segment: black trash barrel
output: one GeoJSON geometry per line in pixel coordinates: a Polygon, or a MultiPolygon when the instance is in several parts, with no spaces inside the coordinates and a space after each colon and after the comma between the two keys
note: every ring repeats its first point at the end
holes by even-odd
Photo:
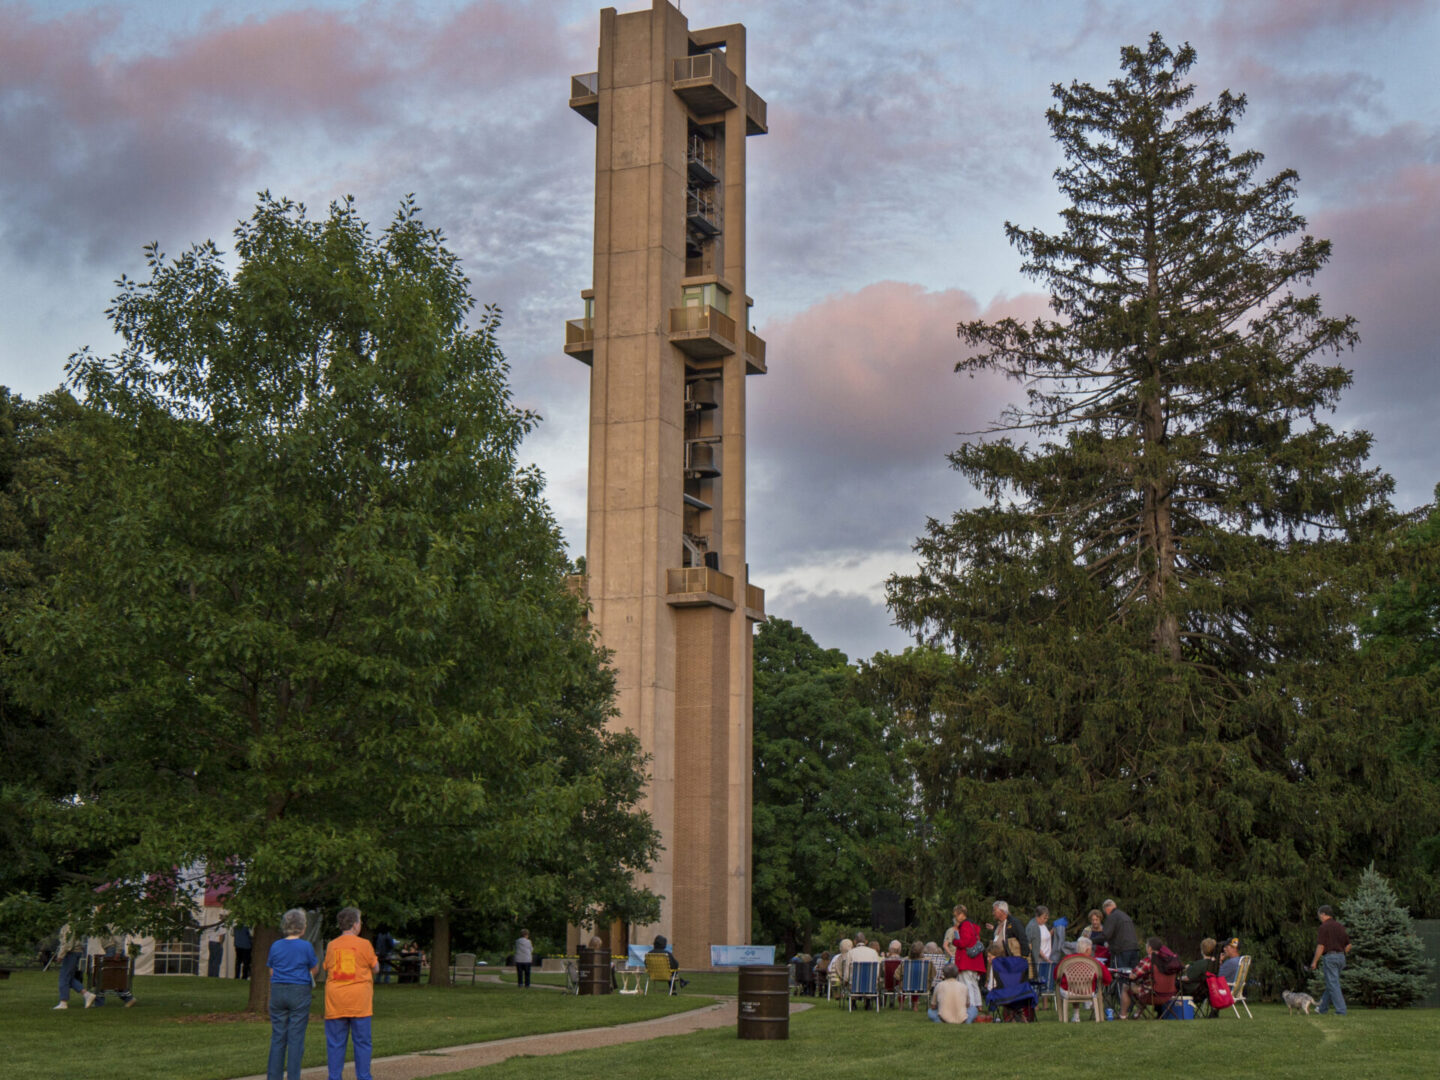
{"type": "Polygon", "coordinates": [[[739,967],[739,1002],[737,1032],[740,1039],[769,1040],[788,1040],[789,1002],[789,968],[785,965],[756,965],[739,967]]]}
{"type": "Polygon", "coordinates": [[[578,968],[579,994],[583,996],[608,994],[612,992],[609,951],[580,948],[576,951],[578,955],[578,968]]]}

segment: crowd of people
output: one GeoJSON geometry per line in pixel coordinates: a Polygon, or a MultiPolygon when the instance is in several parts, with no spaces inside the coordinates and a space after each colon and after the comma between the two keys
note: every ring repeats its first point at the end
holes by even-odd
{"type": "MultiPolygon", "coordinates": [[[[811,993],[846,992],[856,962],[879,962],[878,992],[908,996],[900,984],[905,958],[928,961],[929,1018],[938,1022],[972,1023],[989,1019],[981,1014],[987,992],[996,988],[996,958],[1009,957],[1023,959],[1029,980],[1035,987],[1064,996],[1070,991],[1065,974],[1055,981],[1055,969],[1066,957],[1080,956],[1094,963],[1094,978],[1116,1019],[1128,1019],[1148,1007],[1162,1008],[1177,996],[1212,1005],[1210,1016],[1219,1015],[1220,992],[1211,975],[1232,989],[1241,970],[1241,942],[1234,936],[1222,943],[1211,937],[1200,942],[1200,955],[1187,964],[1158,936],[1141,940],[1133,919],[1110,898],[1089,912],[1080,931],[1072,937],[1069,919],[1053,918],[1047,906],[1037,906],[1024,924],[1005,901],[996,901],[983,925],[971,919],[965,905],[955,906],[953,922],[939,943],[914,941],[907,949],[900,940],[891,940],[883,953],[861,933],[816,956],[802,953],[792,958],[799,977],[811,993]]],[[[1328,992],[1321,1005],[1332,1005],[1340,1016],[1346,1012],[1337,974],[1343,968],[1350,941],[1328,907],[1320,910],[1320,940],[1312,968],[1322,968],[1328,992]]]]}

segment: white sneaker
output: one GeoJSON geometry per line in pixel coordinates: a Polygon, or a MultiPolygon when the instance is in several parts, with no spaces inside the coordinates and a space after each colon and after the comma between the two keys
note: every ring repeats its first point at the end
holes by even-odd
{"type": "Polygon", "coordinates": [[[68,1001],[60,1001],[57,1005],[53,1007],[55,1011],[56,1010],[64,1010],[69,1008],[68,1001]]]}
{"type": "Polygon", "coordinates": [[[87,990],[84,991],[85,1007],[87,1009],[93,1006],[97,996],[92,992],[87,990]]]}

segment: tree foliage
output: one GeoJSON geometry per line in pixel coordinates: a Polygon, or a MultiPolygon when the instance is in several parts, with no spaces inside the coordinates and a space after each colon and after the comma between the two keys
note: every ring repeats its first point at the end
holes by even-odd
{"type": "Polygon", "coordinates": [[[208,868],[234,886],[226,904],[237,920],[258,926],[257,955],[284,908],[355,902],[393,916],[439,914],[470,903],[524,906],[536,892],[573,894],[531,872],[575,853],[574,830],[601,814],[611,831],[587,838],[591,875],[628,901],[626,868],[648,860],[654,835],[632,806],[644,773],[633,744],[602,733],[612,690],[578,600],[565,589],[566,558],[536,471],[518,466],[517,447],[536,419],[511,403],[493,308],[477,316],[458,262],[407,201],[377,238],[346,201],[314,221],[300,205],[266,196],[236,231],[233,274],[212,242],[169,261],[151,247],[148,281],[124,280],[110,315],[125,347],[110,359],[77,353],[69,375],[92,409],[74,426],[75,479],[45,501],[54,574],[43,596],[11,625],[29,703],[61,719],[96,762],[77,798],[53,806],[55,831],[110,838],[115,856],[66,898],[71,916],[84,918],[104,884],[106,921],[136,922],[174,912],[171,869],[208,868]]]}
{"type": "Polygon", "coordinates": [[[1231,150],[1228,140],[1246,99],[1225,92],[1213,103],[1194,105],[1190,46],[1173,52],[1158,35],[1121,53],[1121,74],[1106,86],[1056,86],[1048,120],[1065,158],[1056,180],[1069,201],[1058,234],[1006,225],[1028,274],[1047,284],[1055,319],[962,323],[958,335],[976,350],[956,371],[998,371],[1022,384],[1026,395],[990,430],[949,455],[984,503],[931,524],[917,543],[920,571],[890,579],[889,600],[898,623],[947,656],[889,665],[886,676],[908,732],[922,811],[935,832],[927,851],[932,889],[981,892],[1077,912],[1113,894],[1144,927],[1169,934],[1240,933],[1299,963],[1312,909],[1359,865],[1400,856],[1415,818],[1434,811],[1415,791],[1409,767],[1385,754],[1354,643],[1360,601],[1376,583],[1378,541],[1392,522],[1389,479],[1365,463],[1371,437],[1325,422],[1351,375],[1327,359],[1355,343],[1352,319],[1327,315],[1310,282],[1331,254],[1295,211],[1296,174],[1260,178],[1261,154],[1231,150]]]}
{"type": "MultiPolygon", "coordinates": [[[[1368,1008],[1405,1008],[1422,1000],[1429,992],[1432,960],[1426,956],[1424,943],[1414,932],[1409,912],[1399,901],[1388,880],[1371,866],[1364,870],[1353,893],[1339,905],[1339,916],[1353,944],[1341,977],[1341,987],[1348,1004],[1362,1004],[1368,1008]]],[[[1317,972],[1311,979],[1310,991],[1318,999],[1323,990],[1323,980],[1317,972]]]]}
{"type": "Polygon", "coordinates": [[[755,941],[783,942],[786,950],[809,947],[811,936],[823,920],[869,925],[871,889],[881,884],[877,870],[898,840],[902,822],[902,795],[892,764],[895,742],[884,721],[886,715],[861,699],[855,670],[839,650],[821,648],[802,628],[774,616],[761,626],[754,644],[753,811],[754,884],[752,898],[755,941]]]}
{"type": "MultiPolygon", "coordinates": [[[[47,842],[43,825],[49,805],[76,792],[85,772],[84,746],[48,712],[27,706],[12,690],[9,673],[0,668],[0,795],[0,946],[24,950],[53,933],[57,924],[47,898],[96,860],[98,853],[83,846],[47,842]]],[[[0,625],[5,625],[32,600],[49,578],[49,560],[45,551],[46,520],[37,500],[47,489],[68,483],[73,466],[64,448],[63,432],[78,416],[82,407],[68,393],[58,391],[31,402],[0,387],[0,625]]],[[[11,650],[1,642],[7,668],[11,650]]]]}
{"type": "MultiPolygon", "coordinates": [[[[1373,609],[1362,625],[1371,678],[1385,687],[1386,728],[1393,732],[1392,751],[1398,760],[1411,764],[1434,798],[1440,799],[1440,490],[1437,486],[1434,502],[1420,515],[1420,520],[1402,532],[1395,546],[1395,573],[1372,599],[1373,609]]],[[[1403,875],[1409,892],[1428,910],[1440,915],[1440,823],[1431,819],[1429,830],[1413,834],[1417,873],[1403,875]]]]}

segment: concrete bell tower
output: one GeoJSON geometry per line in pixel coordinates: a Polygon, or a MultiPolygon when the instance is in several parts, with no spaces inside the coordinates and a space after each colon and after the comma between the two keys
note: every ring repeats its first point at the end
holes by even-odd
{"type": "Polygon", "coordinates": [[[752,627],[763,618],[764,592],[749,584],[746,557],[746,376],[766,371],[765,344],[751,331],[746,283],[746,139],[766,131],[766,103],[746,86],[746,30],[738,24],[694,30],[667,0],[654,0],[651,10],[622,14],[602,9],[597,71],[572,78],[569,106],[596,126],[593,286],[582,293],[585,317],[567,322],[565,352],[591,366],[586,587],[601,641],[614,655],[622,725],[636,733],[651,762],[646,805],[662,835],[663,853],[643,883],[664,897],[659,921],[650,927],[609,927],[611,949],[666,934],[684,967],[708,966],[710,944],[749,944],[751,923],[752,627]]]}

